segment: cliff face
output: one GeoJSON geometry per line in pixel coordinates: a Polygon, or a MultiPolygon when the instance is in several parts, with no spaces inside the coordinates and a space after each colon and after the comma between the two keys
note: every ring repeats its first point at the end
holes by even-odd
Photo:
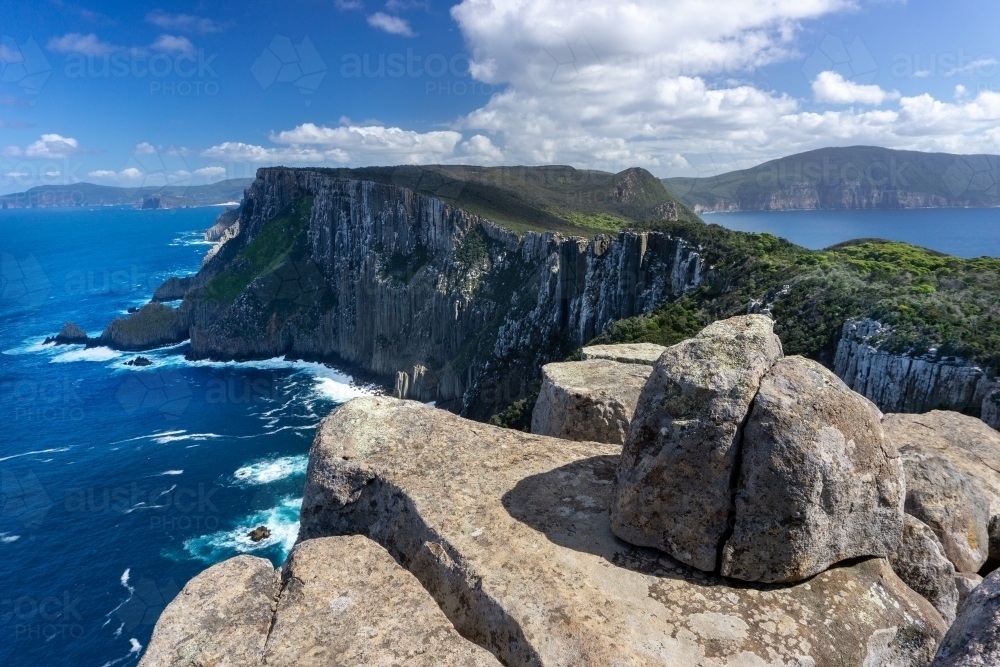
{"type": "Polygon", "coordinates": [[[983,415],[989,421],[991,410],[986,404],[998,387],[991,370],[968,364],[957,358],[942,360],[930,358],[919,358],[889,353],[878,348],[878,340],[887,333],[887,326],[870,319],[846,321],[834,362],[834,371],[849,387],[873,401],[885,412],[921,413],[936,409],[950,410],[983,415]]]}
{"type": "Polygon", "coordinates": [[[805,182],[784,183],[779,190],[767,192],[757,188],[739,188],[735,201],[720,199],[710,204],[694,204],[693,209],[698,212],[808,210],[938,208],[958,205],[938,195],[873,186],[859,181],[852,183],[840,183],[830,186],[805,182]]]}
{"type": "Polygon", "coordinates": [[[533,232],[520,237],[480,217],[424,195],[391,185],[343,178],[306,170],[262,169],[244,199],[239,218],[223,236],[224,243],[213,250],[177,312],[190,334],[192,357],[243,358],[283,355],[346,362],[381,376],[395,377],[398,395],[438,404],[479,419],[527,394],[541,364],[566,355],[618,319],[634,316],[699,285],[705,276],[698,250],[682,239],[658,233],[620,233],[589,240],[533,232]],[[305,212],[302,232],[289,247],[278,249],[263,271],[253,269],[255,248],[270,241],[270,223],[297,205],[305,212]],[[251,277],[234,297],[220,296],[233,275],[251,277]]]}

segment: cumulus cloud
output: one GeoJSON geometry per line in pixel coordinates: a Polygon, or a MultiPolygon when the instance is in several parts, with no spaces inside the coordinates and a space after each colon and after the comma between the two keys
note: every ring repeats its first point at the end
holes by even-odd
{"type": "Polygon", "coordinates": [[[158,151],[154,146],[147,142],[142,142],[135,146],[134,153],[140,155],[149,155],[154,154],[158,151]]]}
{"type": "Polygon", "coordinates": [[[900,99],[900,94],[896,91],[888,92],[876,85],[864,85],[845,79],[840,73],[833,71],[825,71],[820,73],[812,83],[812,89],[817,101],[835,104],[861,104],[878,106],[887,100],[900,99]]]}
{"type": "Polygon", "coordinates": [[[371,26],[391,34],[399,35],[409,37],[413,37],[417,35],[411,28],[408,21],[399,17],[389,15],[383,12],[377,12],[367,17],[367,21],[371,26]]]}
{"type": "Polygon", "coordinates": [[[0,156],[7,157],[20,157],[23,153],[20,147],[16,146],[8,146],[0,150],[0,156]]]}
{"type": "Polygon", "coordinates": [[[48,45],[49,50],[61,53],[76,53],[87,56],[103,56],[114,52],[119,49],[107,42],[103,42],[93,33],[86,34],[76,33],[68,33],[61,37],[55,37],[49,40],[48,45]]]}
{"type": "Polygon", "coordinates": [[[38,158],[61,159],[76,155],[81,152],[78,142],[75,138],[65,137],[58,134],[43,134],[39,140],[29,145],[24,151],[24,155],[29,158],[38,158]]]}
{"type": "Polygon", "coordinates": [[[222,26],[210,19],[186,14],[170,14],[158,9],[146,14],[146,21],[158,27],[168,30],[174,30],[186,32],[195,32],[204,34],[222,31],[222,26]]]}
{"type": "Polygon", "coordinates": [[[225,179],[227,172],[226,168],[219,166],[208,166],[210,167],[199,168],[194,171],[194,175],[202,177],[208,180],[216,181],[225,179]]]}
{"type": "Polygon", "coordinates": [[[335,7],[339,10],[343,11],[354,10],[359,10],[363,8],[363,3],[359,0],[335,0],[335,7]]]}
{"type": "Polygon", "coordinates": [[[159,37],[151,46],[152,49],[158,51],[166,53],[170,53],[191,54],[195,52],[195,48],[191,41],[185,37],[165,34],[159,37]]]}

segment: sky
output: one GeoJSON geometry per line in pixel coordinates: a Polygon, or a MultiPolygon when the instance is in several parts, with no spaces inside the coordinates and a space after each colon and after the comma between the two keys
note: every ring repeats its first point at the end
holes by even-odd
{"type": "Polygon", "coordinates": [[[818,147],[861,145],[959,153],[1000,153],[1000,4],[993,0],[565,0],[310,0],[147,3],[76,0],[0,1],[0,195],[46,184],[86,182],[133,187],[144,185],[195,185],[251,176],[261,166],[350,166],[443,163],[502,165],[564,164],[611,171],[641,166],[660,176],[708,176],[818,147]]]}

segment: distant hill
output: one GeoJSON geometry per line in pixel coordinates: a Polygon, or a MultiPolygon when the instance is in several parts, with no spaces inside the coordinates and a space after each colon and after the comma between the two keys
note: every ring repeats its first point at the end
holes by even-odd
{"type": "Polygon", "coordinates": [[[771,161],[752,168],[705,178],[663,178],[664,185],[672,194],[697,212],[829,209],[881,209],[943,207],[1000,207],[1000,155],[961,155],[893,150],[875,147],[860,146],[844,148],[824,148],[771,161]]]}
{"type": "Polygon", "coordinates": [[[558,231],[571,234],[613,233],[624,227],[651,227],[666,221],[698,221],[694,212],[670,194],[660,181],[645,169],[633,168],[617,173],[577,169],[568,166],[512,167],[485,167],[442,165],[375,167],[351,169],[308,169],[344,177],[396,185],[434,197],[503,225],[514,231],[558,231]]]}
{"type": "Polygon", "coordinates": [[[253,182],[252,178],[226,180],[207,185],[189,186],[170,185],[135,188],[125,188],[83,183],[68,185],[49,185],[32,188],[25,192],[0,196],[0,208],[40,208],[86,206],[118,206],[127,205],[146,208],[173,208],[212,205],[241,200],[245,189],[253,182]]]}

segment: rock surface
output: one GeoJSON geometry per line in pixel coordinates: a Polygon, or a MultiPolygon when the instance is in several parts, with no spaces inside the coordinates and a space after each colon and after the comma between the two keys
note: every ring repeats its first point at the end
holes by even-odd
{"type": "Polygon", "coordinates": [[[154,292],[152,299],[155,302],[168,302],[182,299],[187,291],[191,286],[193,280],[189,277],[181,277],[173,276],[158,287],[154,292]]]}
{"type": "Polygon", "coordinates": [[[917,519],[905,514],[902,538],[896,550],[890,557],[890,562],[894,571],[907,585],[926,599],[939,611],[949,625],[954,619],[960,602],[959,581],[952,563],[948,560],[938,539],[931,529],[917,519]]]}
{"type": "Polygon", "coordinates": [[[932,667],[995,667],[1000,664],[1000,585],[1000,569],[987,577],[969,596],[940,646],[932,667]]]}
{"type": "Polygon", "coordinates": [[[722,552],[721,574],[750,581],[773,582],[799,581],[819,573],[835,563],[860,556],[887,557],[895,551],[901,537],[905,491],[903,472],[898,452],[882,431],[880,411],[869,401],[848,388],[838,377],[816,362],[797,356],[778,360],[762,380],[743,434],[742,455],[733,531],[722,552]]]}
{"type": "Polygon", "coordinates": [[[781,341],[773,333],[773,321],[763,315],[748,315],[714,323],[692,338],[667,349],[657,362],[642,393],[619,465],[610,522],[616,535],[632,544],[661,549],[684,563],[709,572],[716,568],[721,541],[728,528],[742,426],[763,376],[782,355],[781,341]]]}
{"type": "Polygon", "coordinates": [[[138,667],[169,667],[192,666],[246,667],[261,665],[272,618],[272,605],[280,589],[280,577],[267,560],[243,555],[212,566],[187,583],[182,591],[166,608],[158,620],[148,646],[138,667]]]}
{"type": "Polygon", "coordinates": [[[101,345],[106,345],[119,350],[142,351],[162,346],[181,342],[186,339],[188,334],[180,314],[172,308],[161,303],[148,303],[137,312],[126,318],[117,318],[108,325],[96,342],[101,345]]]}
{"type": "MultiPolygon", "coordinates": [[[[990,517],[1000,516],[1000,434],[975,418],[949,411],[934,411],[920,415],[894,414],[886,415],[883,424],[887,433],[898,448],[913,444],[919,444],[921,448],[932,451],[947,459],[960,470],[973,479],[977,486],[990,498],[990,517]]],[[[990,554],[992,558],[1000,559],[1000,522],[991,521],[991,541],[990,554]]]]}
{"type": "Polygon", "coordinates": [[[984,398],[981,409],[981,415],[982,421],[995,430],[1000,430],[1000,389],[995,389],[984,398]]]}
{"type": "Polygon", "coordinates": [[[959,572],[977,572],[987,560],[989,548],[989,500],[970,477],[945,458],[918,445],[908,445],[900,450],[906,474],[906,497],[905,510],[930,527],[940,540],[947,556],[959,572]]]}
{"type": "Polygon", "coordinates": [[[977,574],[969,573],[956,573],[955,577],[955,581],[958,597],[957,609],[961,609],[971,592],[982,583],[983,578],[977,574]]]}
{"type": "Polygon", "coordinates": [[[946,626],[930,604],[903,584],[883,559],[871,559],[831,569],[794,586],[747,584],[732,586],[724,579],[692,569],[655,550],[633,547],[613,537],[607,512],[618,459],[617,446],[552,439],[470,422],[416,402],[372,397],[356,399],[338,409],[322,423],[311,451],[303,506],[300,539],[361,532],[381,544],[419,579],[464,636],[489,649],[507,665],[719,667],[885,665],[912,667],[927,665],[946,626]]]}
{"type": "Polygon", "coordinates": [[[296,545],[283,569],[283,585],[266,648],[264,664],[276,667],[326,667],[332,665],[374,665],[390,667],[500,667],[500,663],[487,651],[461,637],[441,610],[412,574],[398,565],[381,546],[362,536],[350,536],[309,540],[296,545]]]}
{"type": "Polygon", "coordinates": [[[603,359],[624,363],[653,366],[667,348],[663,346],[650,343],[634,343],[628,344],[595,345],[582,348],[582,360],[603,359]]]}
{"type": "Polygon", "coordinates": [[[532,414],[531,433],[572,440],[608,443],[620,445],[624,443],[640,395],[652,370],[650,366],[598,359],[584,361],[548,364],[542,368],[542,386],[532,414]]]}
{"type": "Polygon", "coordinates": [[[82,330],[79,326],[72,322],[66,322],[58,334],[52,340],[57,344],[84,344],[88,342],[89,338],[86,332],[82,330]]]}

